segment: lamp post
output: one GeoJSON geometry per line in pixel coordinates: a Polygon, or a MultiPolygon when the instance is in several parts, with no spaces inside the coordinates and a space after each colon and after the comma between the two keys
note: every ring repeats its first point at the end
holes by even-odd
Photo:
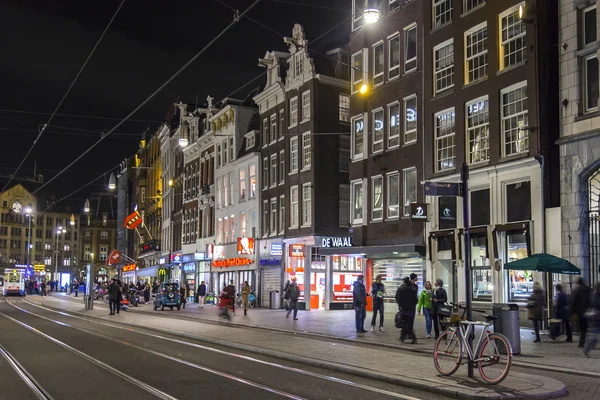
{"type": "Polygon", "coordinates": [[[58,225],[55,237],[55,267],[54,276],[56,280],[58,276],[58,262],[59,258],[58,239],[60,234],[62,233],[66,233],[66,229],[58,225]]]}
{"type": "Polygon", "coordinates": [[[33,211],[31,207],[27,207],[25,210],[25,215],[29,218],[28,225],[28,234],[27,255],[27,259],[26,263],[28,267],[29,266],[31,261],[30,257],[31,245],[31,222],[33,215],[33,211]]]}

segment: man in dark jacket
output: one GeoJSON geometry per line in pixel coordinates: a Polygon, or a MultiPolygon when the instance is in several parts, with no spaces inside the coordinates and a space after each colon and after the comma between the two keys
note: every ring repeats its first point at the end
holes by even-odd
{"type": "Polygon", "coordinates": [[[202,281],[198,287],[198,292],[197,290],[198,295],[198,299],[199,305],[200,308],[204,308],[204,304],[206,293],[206,285],[204,281],[202,281]]]}
{"type": "Polygon", "coordinates": [[[444,305],[447,301],[447,293],[443,286],[443,281],[440,279],[435,279],[435,288],[432,294],[432,318],[434,326],[435,336],[436,341],[439,336],[440,321],[444,319],[439,313],[439,308],[444,305]]]}
{"type": "MultiPolygon", "coordinates": [[[[557,294],[554,303],[555,308],[556,318],[562,320],[567,338],[566,337],[566,342],[572,342],[572,335],[571,326],[569,318],[569,307],[567,295],[564,292],[561,284],[556,284],[556,290],[557,294]]],[[[554,340],[558,334],[554,333],[550,335],[550,338],[554,340]]]]}
{"type": "Polygon", "coordinates": [[[298,305],[298,301],[300,294],[300,290],[297,284],[297,280],[294,276],[290,283],[285,291],[285,296],[289,301],[289,306],[286,314],[286,318],[289,318],[290,313],[293,311],[293,320],[297,320],[298,305]]]}
{"type": "Polygon", "coordinates": [[[366,289],[364,283],[363,284],[364,278],[363,274],[359,276],[356,282],[354,282],[353,289],[353,305],[355,312],[355,325],[357,333],[362,333],[367,332],[364,328],[364,323],[366,316],[366,289]]]}
{"type": "Polygon", "coordinates": [[[578,347],[583,348],[585,343],[586,335],[588,327],[588,321],[584,316],[586,310],[590,307],[591,291],[589,287],[585,285],[583,278],[580,277],[577,282],[577,285],[573,291],[571,299],[571,313],[577,316],[580,332],[578,347]]]}
{"type": "Polygon", "coordinates": [[[110,285],[109,285],[107,293],[109,302],[110,314],[108,315],[115,315],[115,311],[117,310],[117,306],[118,298],[120,290],[119,287],[116,282],[116,279],[113,278],[110,285]]]}
{"type": "Polygon", "coordinates": [[[417,303],[418,305],[418,288],[416,283],[418,278],[414,273],[404,279],[404,283],[399,287],[396,293],[396,299],[401,313],[403,325],[400,336],[400,340],[404,341],[406,337],[412,337],[412,344],[417,344],[416,336],[414,332],[414,322],[417,303]]]}

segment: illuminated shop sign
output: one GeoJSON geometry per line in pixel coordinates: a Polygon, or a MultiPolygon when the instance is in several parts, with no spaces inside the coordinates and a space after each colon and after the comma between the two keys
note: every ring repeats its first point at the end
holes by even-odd
{"type": "Polygon", "coordinates": [[[137,267],[137,265],[135,264],[127,264],[129,265],[124,265],[122,268],[122,272],[126,272],[135,271],[137,267]]]}
{"type": "Polygon", "coordinates": [[[271,255],[276,256],[281,256],[283,253],[283,244],[281,243],[271,243],[270,247],[270,251],[271,255]]]}
{"type": "Polygon", "coordinates": [[[328,238],[322,238],[321,241],[321,247],[326,248],[333,248],[352,247],[352,241],[350,237],[336,238],[338,237],[330,237],[328,238]]]}
{"type": "Polygon", "coordinates": [[[206,258],[205,253],[203,252],[198,252],[194,253],[194,259],[197,260],[205,260],[206,258]]]}
{"type": "Polygon", "coordinates": [[[281,260],[279,259],[261,259],[260,261],[260,265],[263,266],[280,266],[281,264],[281,260]]]}
{"type": "Polygon", "coordinates": [[[222,259],[214,260],[213,263],[213,267],[223,268],[239,266],[246,266],[251,264],[254,263],[254,260],[248,258],[238,257],[236,258],[222,259]]]}
{"type": "Polygon", "coordinates": [[[166,264],[166,259],[165,257],[161,257],[159,260],[159,265],[163,265],[166,264]]]}
{"type": "Polygon", "coordinates": [[[187,272],[194,272],[195,270],[195,263],[187,263],[183,265],[183,270],[187,272]]]}
{"type": "Polygon", "coordinates": [[[427,222],[428,220],[428,215],[427,204],[423,203],[411,203],[411,220],[414,221],[427,222]]]}
{"type": "Polygon", "coordinates": [[[237,254],[250,255],[254,254],[254,239],[252,238],[238,238],[237,241],[237,254]]]}
{"type": "Polygon", "coordinates": [[[166,268],[159,268],[158,271],[158,276],[167,276],[168,274],[168,269],[166,268]]]}
{"type": "Polygon", "coordinates": [[[225,246],[214,246],[213,249],[213,253],[212,258],[215,259],[221,259],[225,258],[225,246]]]}
{"type": "Polygon", "coordinates": [[[181,253],[174,253],[172,254],[171,255],[171,263],[181,263],[182,259],[182,257],[181,253]]]}
{"type": "Polygon", "coordinates": [[[304,248],[305,248],[304,244],[290,244],[289,248],[289,252],[291,257],[298,257],[303,258],[304,256],[304,248]]]}

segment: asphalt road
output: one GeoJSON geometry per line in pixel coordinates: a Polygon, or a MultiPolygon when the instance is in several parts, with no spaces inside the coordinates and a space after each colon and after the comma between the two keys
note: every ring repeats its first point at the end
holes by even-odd
{"type": "MultiPolygon", "coordinates": [[[[85,321],[38,308],[19,300],[8,299],[9,303],[0,303],[0,327],[2,346],[11,353],[49,395],[56,399],[80,399],[131,398],[139,399],[162,398],[168,399],[207,398],[279,399],[283,398],[302,399],[401,399],[444,400],[443,396],[347,375],[268,358],[173,336],[165,336],[180,341],[179,343],[141,334],[107,324],[85,321]]],[[[0,364],[0,399],[32,399],[31,392],[8,364],[4,362],[0,364]]]]}

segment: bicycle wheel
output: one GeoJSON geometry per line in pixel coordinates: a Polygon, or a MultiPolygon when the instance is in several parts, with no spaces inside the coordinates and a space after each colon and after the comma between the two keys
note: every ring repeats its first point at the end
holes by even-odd
{"type": "Polygon", "coordinates": [[[485,381],[490,384],[497,384],[503,381],[509,373],[512,361],[512,348],[507,338],[501,334],[495,333],[489,335],[483,342],[480,347],[478,354],[478,366],[480,374],[485,381]]]}
{"type": "Polygon", "coordinates": [[[461,365],[462,347],[462,342],[457,334],[453,331],[447,331],[442,334],[437,341],[434,348],[434,365],[440,375],[449,376],[456,372],[461,365]]]}

